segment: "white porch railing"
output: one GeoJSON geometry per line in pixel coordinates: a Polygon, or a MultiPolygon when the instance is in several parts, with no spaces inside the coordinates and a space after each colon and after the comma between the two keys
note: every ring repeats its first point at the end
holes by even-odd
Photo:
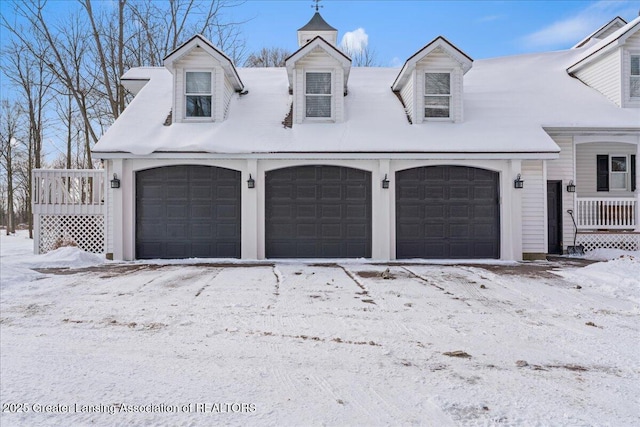
{"type": "Polygon", "coordinates": [[[636,199],[630,198],[576,198],[576,221],[578,229],[634,229],[636,226],[637,204],[636,199]]]}
{"type": "Polygon", "coordinates": [[[106,177],[105,170],[74,170],[58,169],[54,170],[38,169],[33,171],[32,201],[34,218],[34,253],[45,253],[63,246],[75,245],[84,250],[96,253],[105,253],[106,177]]]}
{"type": "Polygon", "coordinates": [[[33,214],[103,214],[105,194],[105,184],[106,176],[104,170],[75,170],[59,169],[55,170],[39,169],[33,171],[33,214]]]}

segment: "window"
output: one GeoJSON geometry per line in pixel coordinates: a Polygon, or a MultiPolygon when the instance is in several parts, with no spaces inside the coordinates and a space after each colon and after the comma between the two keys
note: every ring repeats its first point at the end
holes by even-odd
{"type": "Polygon", "coordinates": [[[631,55],[630,74],[630,97],[640,98],[640,55],[631,55]]]}
{"type": "Polygon", "coordinates": [[[597,191],[626,190],[630,187],[630,191],[636,191],[636,155],[613,155],[603,154],[596,157],[597,173],[597,191]]]}
{"type": "Polygon", "coordinates": [[[186,118],[211,117],[212,113],[211,109],[212,99],[212,84],[211,80],[212,72],[186,72],[185,78],[186,80],[186,87],[185,91],[186,99],[186,118]]]}
{"type": "Polygon", "coordinates": [[[306,118],[332,118],[332,113],[331,109],[332,99],[331,72],[306,72],[305,92],[306,104],[306,118]]]}
{"type": "Polygon", "coordinates": [[[425,73],[425,79],[424,118],[450,118],[450,106],[451,96],[450,73],[425,73]]]}
{"type": "Polygon", "coordinates": [[[627,156],[611,156],[610,161],[610,166],[611,175],[610,182],[610,189],[615,190],[626,190],[627,186],[627,174],[628,170],[627,165],[627,156]]]}

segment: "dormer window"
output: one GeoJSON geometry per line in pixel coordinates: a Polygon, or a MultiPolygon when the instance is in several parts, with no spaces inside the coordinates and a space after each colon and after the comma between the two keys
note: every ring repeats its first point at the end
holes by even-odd
{"type": "Polygon", "coordinates": [[[450,73],[437,73],[429,72],[425,74],[424,117],[428,119],[435,118],[450,118],[451,96],[451,77],[450,73]]]}
{"type": "Polygon", "coordinates": [[[630,97],[635,98],[640,98],[640,55],[630,55],[630,97]]]}
{"type": "Polygon", "coordinates": [[[186,114],[186,118],[200,118],[212,116],[212,72],[198,71],[196,72],[186,72],[185,75],[186,86],[185,84],[186,114]]]}
{"type": "Polygon", "coordinates": [[[307,72],[305,75],[305,92],[306,118],[332,118],[332,95],[331,72],[307,72]]]}

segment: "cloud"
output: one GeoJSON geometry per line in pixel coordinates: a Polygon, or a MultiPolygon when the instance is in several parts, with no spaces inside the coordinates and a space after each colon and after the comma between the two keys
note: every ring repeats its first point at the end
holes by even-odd
{"type": "Polygon", "coordinates": [[[487,22],[491,22],[504,19],[507,17],[504,15],[491,15],[487,16],[481,17],[477,19],[477,22],[482,23],[487,22]]]}
{"type": "Polygon", "coordinates": [[[627,1],[613,1],[601,0],[591,5],[576,15],[553,23],[550,25],[524,37],[523,41],[528,47],[535,48],[543,48],[564,47],[569,44],[574,44],[593,32],[613,18],[618,15],[631,16],[635,16],[634,8],[627,1]]]}
{"type": "Polygon", "coordinates": [[[363,28],[359,28],[351,32],[347,32],[343,35],[341,43],[341,49],[352,54],[360,53],[366,49],[368,45],[368,36],[363,28]]]}

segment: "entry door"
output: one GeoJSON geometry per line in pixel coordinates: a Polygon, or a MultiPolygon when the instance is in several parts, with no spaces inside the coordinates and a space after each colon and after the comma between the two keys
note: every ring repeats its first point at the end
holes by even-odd
{"type": "Polygon", "coordinates": [[[562,254],[562,181],[547,181],[548,230],[548,254],[562,254]]]}

